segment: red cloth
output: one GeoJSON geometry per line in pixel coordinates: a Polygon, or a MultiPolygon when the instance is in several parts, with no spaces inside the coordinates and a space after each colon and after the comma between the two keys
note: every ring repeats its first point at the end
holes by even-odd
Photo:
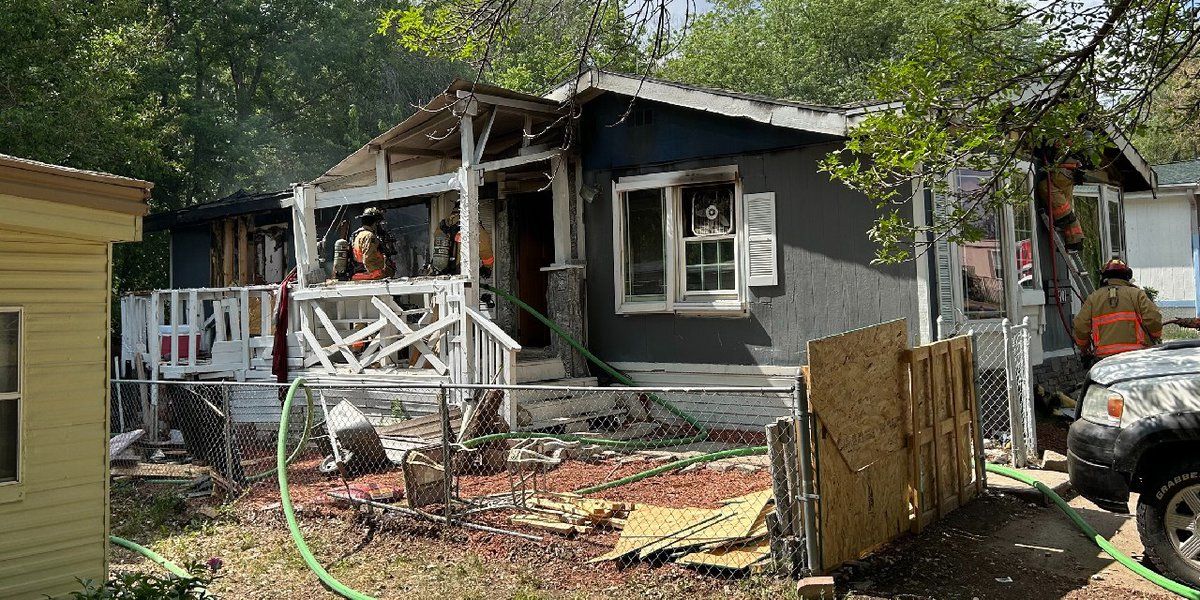
{"type": "Polygon", "coordinates": [[[275,320],[272,354],[272,371],[279,383],[287,383],[289,374],[288,363],[289,304],[290,286],[296,279],[296,271],[292,270],[286,278],[280,284],[275,320]]]}

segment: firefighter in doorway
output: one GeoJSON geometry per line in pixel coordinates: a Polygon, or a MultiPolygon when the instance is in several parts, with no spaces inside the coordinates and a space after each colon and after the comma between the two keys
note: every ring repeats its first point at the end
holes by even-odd
{"type": "Polygon", "coordinates": [[[361,226],[351,237],[351,247],[354,263],[354,273],[351,280],[375,280],[391,277],[395,271],[394,263],[390,261],[386,238],[378,231],[384,214],[379,208],[369,207],[360,216],[361,226]]]}
{"type": "Polygon", "coordinates": [[[1131,284],[1133,273],[1129,266],[1118,258],[1114,258],[1105,265],[1101,272],[1103,285],[1085,299],[1079,312],[1074,319],[1074,334],[1075,342],[1085,354],[1098,359],[1129,351],[1142,349],[1157,344],[1161,339],[1163,322],[1161,313],[1144,290],[1131,284]]]}

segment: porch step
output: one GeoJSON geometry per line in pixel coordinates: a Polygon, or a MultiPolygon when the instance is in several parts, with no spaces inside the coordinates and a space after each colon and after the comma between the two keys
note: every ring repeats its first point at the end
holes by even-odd
{"type": "Polygon", "coordinates": [[[552,358],[542,358],[526,361],[518,360],[516,364],[516,377],[517,383],[547,382],[567,378],[566,368],[558,357],[552,358]]]}
{"type": "MultiPolygon", "coordinates": [[[[612,414],[619,408],[614,395],[598,393],[583,393],[583,394],[564,396],[530,401],[524,400],[520,401],[518,424],[521,428],[539,429],[563,424],[574,421],[612,414]]],[[[581,385],[555,381],[555,385],[581,385]]]]}
{"type": "MultiPolygon", "coordinates": [[[[574,396],[583,395],[579,392],[566,392],[555,390],[520,390],[513,392],[519,404],[523,405],[552,400],[557,400],[574,396]]],[[[537,382],[538,385],[574,387],[598,387],[598,379],[594,377],[585,377],[583,378],[567,378],[550,381],[537,382]]]]}

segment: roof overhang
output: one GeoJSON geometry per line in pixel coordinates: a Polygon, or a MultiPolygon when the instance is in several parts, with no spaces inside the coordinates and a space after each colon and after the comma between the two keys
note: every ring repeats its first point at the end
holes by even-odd
{"type": "MultiPolygon", "coordinates": [[[[377,136],[310,183],[331,190],[363,184],[362,179],[373,180],[377,164],[377,155],[385,150],[392,168],[411,168],[421,163],[456,162],[460,161],[459,137],[454,134],[460,117],[474,106],[487,105],[505,114],[506,125],[497,121],[495,130],[490,132],[494,143],[505,130],[520,129],[524,124],[523,115],[532,114],[544,116],[546,120],[557,121],[561,115],[561,104],[556,101],[517,92],[496,86],[455,79],[448,88],[404,121],[377,136]]],[[[428,174],[435,175],[441,172],[442,168],[436,168],[428,174]]]]}
{"type": "Polygon", "coordinates": [[[1122,187],[1125,192],[1133,192],[1152,191],[1157,189],[1157,175],[1151,166],[1123,133],[1115,127],[1110,125],[1106,129],[1105,133],[1114,144],[1118,155],[1115,160],[1116,166],[1123,176],[1122,187]]]}
{"type": "Polygon", "coordinates": [[[148,201],[153,184],[146,181],[99,172],[77,169],[0,154],[0,193],[27,198],[72,205],[136,216],[142,216],[148,213],[148,201]]]}
{"type": "Polygon", "coordinates": [[[836,107],[802,104],[716,90],[704,89],[677,83],[595,70],[589,70],[565,82],[544,96],[556,102],[564,103],[574,95],[579,103],[584,103],[606,92],[737,118],[742,118],[774,126],[836,136],[845,136],[847,132],[847,119],[843,111],[836,107]]]}
{"type": "Polygon", "coordinates": [[[183,226],[207,223],[217,219],[266,212],[286,208],[294,193],[290,189],[275,192],[238,197],[234,196],[223,198],[219,200],[174,211],[155,213],[144,218],[144,231],[148,233],[172,229],[178,226],[183,226]]]}

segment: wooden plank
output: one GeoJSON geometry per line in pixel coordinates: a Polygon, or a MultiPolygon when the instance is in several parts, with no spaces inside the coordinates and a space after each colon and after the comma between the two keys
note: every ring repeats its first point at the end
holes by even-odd
{"type": "Polygon", "coordinates": [[[817,424],[816,446],[819,502],[818,519],[822,545],[821,568],[828,571],[849,560],[853,560],[910,530],[909,511],[911,461],[906,444],[910,429],[911,407],[905,405],[907,378],[907,329],[903,321],[896,321],[808,342],[809,363],[807,382],[817,424]]]}
{"type": "MultiPolygon", "coordinates": [[[[380,312],[380,316],[403,334],[408,335],[414,334],[414,329],[398,314],[393,309],[395,302],[389,298],[390,306],[377,296],[371,298],[372,305],[380,312]]],[[[447,365],[429,345],[422,340],[419,339],[413,343],[413,347],[417,349],[423,359],[431,364],[439,374],[445,374],[448,369],[447,365]]],[[[420,322],[427,325],[424,318],[420,322]]]]}
{"type": "Polygon", "coordinates": [[[359,362],[358,358],[332,322],[319,304],[314,302],[311,306],[314,313],[326,331],[330,336],[333,342],[333,347],[341,353],[355,373],[361,373],[363,370],[363,364],[359,362]]]}
{"type": "Polygon", "coordinates": [[[904,447],[903,429],[895,426],[907,419],[907,407],[900,401],[904,393],[902,379],[907,366],[902,362],[907,348],[907,329],[905,321],[899,320],[808,342],[809,367],[814,379],[810,384],[810,400],[830,428],[829,433],[850,466],[856,470],[866,467],[877,457],[904,447]]]}
{"type": "Polygon", "coordinates": [[[233,218],[225,219],[222,224],[222,238],[221,271],[219,280],[223,286],[228,287],[234,285],[234,258],[235,224],[233,218]]]}

